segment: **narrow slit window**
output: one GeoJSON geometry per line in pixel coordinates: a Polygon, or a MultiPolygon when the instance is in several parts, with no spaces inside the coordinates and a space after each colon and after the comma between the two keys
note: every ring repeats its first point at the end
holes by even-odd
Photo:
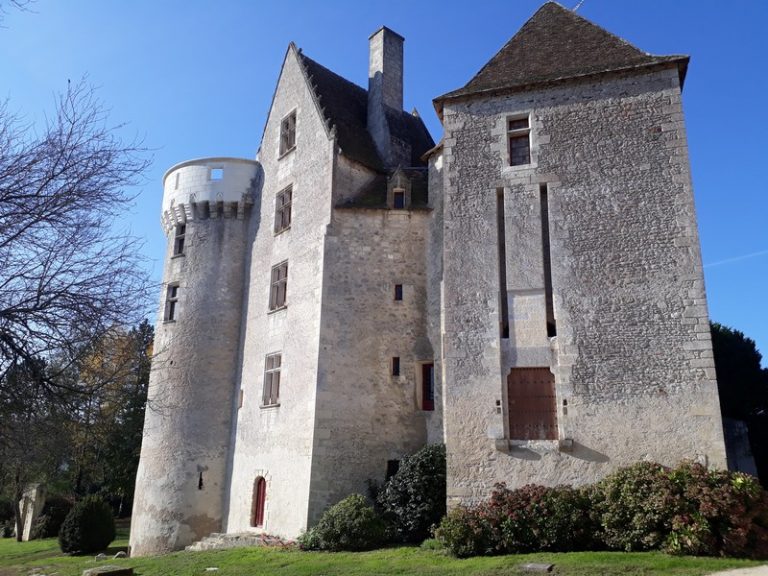
{"type": "Polygon", "coordinates": [[[499,281],[500,315],[499,323],[500,325],[500,337],[504,339],[509,338],[510,332],[507,289],[506,268],[506,251],[504,197],[504,188],[497,189],[497,227],[498,259],[499,281]]]}
{"type": "Polygon", "coordinates": [[[280,130],[280,138],[279,155],[281,156],[293,149],[296,145],[296,113],[294,110],[282,120],[280,130]]]}
{"type": "Polygon", "coordinates": [[[286,306],[287,290],[287,277],[288,263],[286,261],[272,267],[271,276],[270,295],[269,310],[276,310],[286,306]]]}
{"type": "Polygon", "coordinates": [[[400,376],[400,357],[393,357],[392,359],[391,366],[391,370],[392,376],[400,376]]]}
{"type": "Polygon", "coordinates": [[[429,363],[422,365],[422,388],[421,409],[425,411],[434,411],[434,363],[429,363]]]}
{"type": "Polygon", "coordinates": [[[185,224],[179,224],[175,226],[174,241],[174,245],[173,256],[184,255],[185,242],[186,226],[185,224]]]}
{"type": "Polygon", "coordinates": [[[553,292],[549,220],[549,212],[548,189],[546,184],[540,184],[540,202],[542,241],[542,246],[544,277],[545,291],[546,321],[547,337],[553,337],[557,335],[556,322],[554,313],[553,292]]]}
{"type": "Polygon", "coordinates": [[[167,321],[172,321],[176,320],[179,292],[179,284],[172,284],[167,287],[164,320],[167,321]]]}
{"type": "Polygon", "coordinates": [[[527,165],[531,163],[530,148],[530,129],[529,116],[510,119],[507,120],[507,130],[509,150],[509,162],[510,166],[516,166],[527,165]]]}
{"type": "Polygon", "coordinates": [[[401,284],[397,284],[395,285],[394,294],[394,300],[397,301],[402,301],[403,299],[403,285],[401,284]]]}

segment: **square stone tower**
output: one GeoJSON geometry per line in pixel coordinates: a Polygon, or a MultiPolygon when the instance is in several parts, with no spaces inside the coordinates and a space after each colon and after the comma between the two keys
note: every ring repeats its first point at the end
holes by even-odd
{"type": "Polygon", "coordinates": [[[494,483],[582,484],[594,481],[617,467],[646,459],[671,465],[688,458],[723,468],[726,464],[681,101],[688,57],[649,55],[555,3],[549,1],[464,87],[434,100],[445,130],[442,146],[432,152],[430,194],[441,191],[443,227],[443,337],[444,427],[449,467],[449,502],[469,502],[484,498],[494,483]]]}

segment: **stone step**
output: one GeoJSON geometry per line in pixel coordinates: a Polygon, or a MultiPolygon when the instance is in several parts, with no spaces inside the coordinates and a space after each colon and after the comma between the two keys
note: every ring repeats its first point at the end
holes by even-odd
{"type": "Polygon", "coordinates": [[[278,537],[265,534],[245,533],[233,533],[229,534],[213,533],[208,536],[186,547],[185,550],[190,551],[201,551],[260,546],[284,546],[290,543],[278,537]]]}

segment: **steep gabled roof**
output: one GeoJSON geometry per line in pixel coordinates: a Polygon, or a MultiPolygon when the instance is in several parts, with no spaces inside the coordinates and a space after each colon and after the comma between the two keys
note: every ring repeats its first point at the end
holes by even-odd
{"type": "Polygon", "coordinates": [[[381,169],[382,164],[374,143],[367,129],[367,91],[321,65],[300,52],[299,56],[308,74],[311,86],[322,109],[325,121],[331,130],[335,127],[338,144],[344,155],[364,165],[377,170],[381,169]]]}
{"type": "MultiPolygon", "coordinates": [[[[324,119],[329,130],[335,129],[338,145],[345,156],[370,168],[379,171],[383,170],[383,163],[367,128],[367,117],[368,95],[367,90],[349,81],[321,65],[302,53],[298,52],[300,60],[304,67],[314,94],[323,112],[324,119]]],[[[433,141],[422,120],[419,116],[402,111],[387,110],[387,118],[391,131],[394,136],[410,143],[412,150],[412,166],[424,166],[421,156],[434,145],[433,141]]]]}
{"type": "Polygon", "coordinates": [[[537,11],[494,57],[462,88],[448,93],[435,99],[436,106],[441,100],[481,93],[501,91],[577,77],[674,62],[679,66],[682,82],[688,60],[688,56],[655,56],[642,51],[623,40],[555,2],[547,2],[537,11]]]}

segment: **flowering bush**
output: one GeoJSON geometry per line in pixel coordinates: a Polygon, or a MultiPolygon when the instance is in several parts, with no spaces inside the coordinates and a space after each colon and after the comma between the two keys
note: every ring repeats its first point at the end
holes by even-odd
{"type": "Polygon", "coordinates": [[[453,509],[443,520],[436,532],[437,539],[457,557],[537,551],[570,551],[606,548],[631,551],[659,549],[674,554],[713,555],[760,558],[768,558],[768,493],[761,488],[756,478],[736,472],[710,471],[698,464],[684,463],[674,469],[651,463],[640,463],[618,470],[593,486],[579,489],[530,485],[511,491],[502,484],[496,486],[489,499],[473,507],[453,509]]]}
{"type": "Polygon", "coordinates": [[[436,533],[437,538],[457,556],[502,553],[519,553],[540,550],[566,551],[588,549],[594,546],[593,536],[596,530],[589,513],[590,500],[585,491],[563,486],[553,488],[530,485],[511,491],[503,484],[498,484],[488,500],[472,508],[459,508],[453,511],[444,519],[436,533]]]}

